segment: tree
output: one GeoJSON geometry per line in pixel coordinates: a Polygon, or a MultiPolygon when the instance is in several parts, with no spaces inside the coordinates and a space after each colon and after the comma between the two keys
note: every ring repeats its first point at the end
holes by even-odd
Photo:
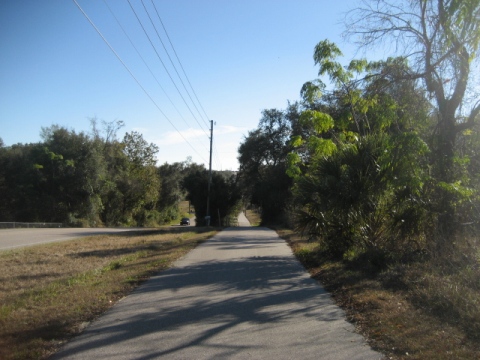
{"type": "Polygon", "coordinates": [[[158,149],[154,144],[148,144],[139,133],[134,132],[126,134],[122,143],[117,139],[116,132],[124,124],[120,122],[103,123],[103,132],[96,128],[96,120],[92,119],[92,134],[79,133],[57,125],[42,128],[41,135],[43,141],[36,144],[19,144],[9,147],[0,147],[0,193],[2,200],[0,204],[0,219],[7,221],[25,221],[60,222],[77,226],[97,226],[102,223],[111,226],[125,225],[150,226],[158,224],[159,217],[156,206],[160,190],[160,181],[155,164],[155,155],[158,149]]]}
{"type": "Polygon", "coordinates": [[[369,62],[365,60],[352,60],[345,68],[336,59],[343,54],[336,45],[326,40],[315,46],[314,59],[319,68],[319,76],[327,75],[334,86],[333,91],[328,91],[320,79],[306,83],[302,89],[305,106],[298,119],[296,134],[292,134],[292,151],[289,155],[289,174],[296,180],[293,191],[296,214],[296,224],[300,230],[323,243],[333,255],[342,256],[347,250],[392,252],[401,249],[406,240],[421,238],[425,230],[427,209],[423,197],[428,176],[425,158],[429,148],[419,135],[419,130],[424,128],[428,118],[429,108],[428,103],[416,83],[410,79],[396,80],[395,75],[404,71],[409,67],[402,58],[390,58],[385,61],[369,62]]]}
{"type": "Polygon", "coordinates": [[[0,204],[0,219],[4,219],[7,212],[8,207],[6,203],[7,194],[8,188],[6,181],[7,165],[6,167],[7,161],[7,150],[4,146],[3,138],[0,138],[0,196],[3,200],[3,204],[0,204]]]}
{"type": "Polygon", "coordinates": [[[139,132],[133,131],[133,132],[125,134],[123,140],[124,148],[124,152],[133,166],[137,167],[148,166],[153,166],[157,163],[155,157],[159,150],[157,145],[147,142],[139,132]]]}
{"type": "Polygon", "coordinates": [[[157,171],[161,182],[159,198],[157,205],[157,209],[160,213],[160,218],[163,223],[167,223],[179,217],[179,208],[178,206],[180,202],[185,196],[184,191],[182,188],[182,182],[187,164],[184,162],[180,163],[176,163],[170,164],[166,163],[158,167],[157,171]]]}
{"type": "Polygon", "coordinates": [[[299,229],[305,234],[323,243],[333,255],[341,256],[351,248],[362,251],[375,250],[387,251],[410,250],[401,246],[414,236],[422,235],[427,212],[421,198],[425,176],[424,172],[418,163],[428,148],[416,137],[408,134],[393,136],[384,133],[367,135],[359,138],[355,143],[342,146],[332,155],[319,158],[309,168],[305,175],[297,177],[294,191],[297,210],[296,222],[299,229]]]}
{"type": "Polygon", "coordinates": [[[439,217],[439,226],[447,239],[453,236],[455,217],[453,185],[457,180],[455,168],[455,151],[457,137],[466,130],[472,129],[479,119],[480,101],[475,94],[476,80],[472,70],[478,63],[478,53],[480,42],[480,0],[405,0],[401,1],[379,0],[364,1],[362,6],[353,10],[347,17],[347,36],[358,36],[358,41],[361,46],[371,47],[380,43],[393,42],[397,51],[409,61],[410,67],[403,72],[397,75],[397,79],[409,79],[422,81],[436,108],[436,121],[434,153],[435,174],[439,182],[439,189],[441,200],[441,213],[439,217]]]}
{"type": "MultiPolygon", "coordinates": [[[[212,179],[210,197],[211,220],[210,224],[213,225],[226,226],[230,225],[232,218],[236,218],[240,210],[240,206],[241,194],[236,180],[234,176],[227,177],[218,172],[212,172],[212,179]]],[[[204,167],[192,163],[187,170],[182,183],[183,188],[187,191],[187,198],[193,205],[195,209],[196,219],[196,226],[202,226],[206,225],[205,217],[207,214],[208,183],[209,173],[204,167]]]]}
{"type": "Polygon", "coordinates": [[[139,225],[146,224],[150,214],[155,208],[157,203],[160,189],[160,181],[155,167],[156,161],[155,156],[158,151],[158,147],[152,143],[148,144],[140,133],[136,132],[126,133],[123,139],[123,151],[127,158],[128,163],[127,172],[121,180],[119,187],[123,195],[123,206],[125,218],[129,222],[139,225]]]}
{"type": "Polygon", "coordinates": [[[79,225],[83,221],[87,222],[83,225],[95,226],[100,223],[100,216],[103,206],[99,195],[104,171],[103,160],[97,152],[91,138],[83,132],[77,134],[76,132],[56,125],[46,128],[42,128],[42,137],[44,141],[43,158],[37,163],[41,167],[39,171],[43,173],[48,184],[45,190],[52,202],[51,207],[54,212],[55,221],[79,225]]]}
{"type": "Polygon", "coordinates": [[[0,196],[2,200],[0,203],[0,218],[3,221],[47,221],[51,213],[49,209],[50,200],[43,190],[46,182],[38,164],[44,153],[42,143],[36,144],[16,144],[3,149],[0,153],[0,187],[0,196]]]}
{"type": "Polygon", "coordinates": [[[286,175],[287,165],[286,160],[290,147],[289,143],[292,130],[291,125],[291,119],[286,115],[290,113],[274,109],[262,111],[262,116],[257,129],[250,131],[239,148],[239,158],[240,168],[239,175],[246,200],[262,209],[262,220],[267,223],[281,221],[289,199],[289,191],[293,181],[286,175]]]}

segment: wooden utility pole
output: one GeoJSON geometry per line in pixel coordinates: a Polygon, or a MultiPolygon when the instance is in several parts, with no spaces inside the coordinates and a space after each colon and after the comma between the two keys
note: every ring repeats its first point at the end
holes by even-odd
{"type": "Polygon", "coordinates": [[[210,141],[209,172],[208,186],[207,201],[207,205],[206,220],[207,226],[210,226],[210,218],[211,220],[210,211],[210,193],[212,178],[212,154],[213,134],[213,120],[210,120],[211,124],[210,135],[210,141]]]}

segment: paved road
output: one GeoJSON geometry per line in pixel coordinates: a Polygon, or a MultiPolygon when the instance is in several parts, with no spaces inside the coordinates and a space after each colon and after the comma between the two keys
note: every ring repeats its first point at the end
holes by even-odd
{"type": "Polygon", "coordinates": [[[75,238],[101,234],[129,231],[133,229],[127,228],[39,228],[35,229],[31,228],[29,229],[0,229],[0,251],[15,248],[45,243],[69,240],[75,238]]]}
{"type": "Polygon", "coordinates": [[[238,225],[242,227],[249,226],[251,225],[249,221],[246,217],[244,213],[242,211],[238,216],[238,225]]]}
{"type": "Polygon", "coordinates": [[[287,245],[273,231],[266,228],[239,227],[227,229],[189,253],[186,257],[177,262],[173,268],[154,277],[92,324],[79,336],[65,346],[53,359],[253,359],[380,359],[382,355],[371,350],[350,323],[346,322],[343,311],[334,305],[328,293],[309,276],[295,259],[287,245]]]}

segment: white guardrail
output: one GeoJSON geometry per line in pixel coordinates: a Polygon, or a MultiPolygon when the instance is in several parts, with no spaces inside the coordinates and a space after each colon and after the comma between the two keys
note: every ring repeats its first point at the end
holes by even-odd
{"type": "Polygon", "coordinates": [[[0,229],[24,228],[59,228],[63,227],[63,223],[50,223],[28,222],[0,222],[0,229]]]}

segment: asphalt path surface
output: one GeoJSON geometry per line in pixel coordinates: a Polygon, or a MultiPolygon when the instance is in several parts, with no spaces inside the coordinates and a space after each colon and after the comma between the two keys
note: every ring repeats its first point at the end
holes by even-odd
{"type": "MultiPolygon", "coordinates": [[[[332,302],[329,294],[315,281],[308,274],[294,257],[286,243],[277,236],[275,232],[267,228],[237,227],[224,230],[192,251],[187,256],[175,263],[174,267],[155,276],[87,327],[85,331],[62,348],[52,359],[269,359],[381,359],[382,355],[372,350],[355,330],[354,326],[346,321],[344,312],[332,302]]],[[[240,217],[239,225],[246,224],[240,217]]]]}
{"type": "Polygon", "coordinates": [[[36,245],[44,243],[63,241],[81,237],[104,234],[108,234],[136,230],[140,229],[122,228],[34,228],[27,229],[0,229],[0,251],[27,246],[36,245]]]}

